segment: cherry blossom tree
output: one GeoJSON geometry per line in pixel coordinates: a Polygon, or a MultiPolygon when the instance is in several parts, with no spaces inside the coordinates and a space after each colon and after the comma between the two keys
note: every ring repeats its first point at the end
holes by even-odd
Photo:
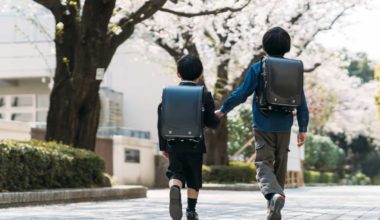
{"type": "Polygon", "coordinates": [[[35,7],[36,2],[54,16],[55,28],[54,40],[56,53],[56,66],[53,78],[54,82],[51,93],[49,110],[47,120],[47,128],[46,139],[59,141],[77,147],[94,150],[100,110],[99,89],[102,78],[112,59],[118,47],[132,36],[138,24],[158,13],[173,14],[177,16],[188,16],[188,12],[193,16],[200,16],[225,12],[234,10],[235,1],[226,1],[213,5],[207,4],[202,0],[146,0],[142,1],[122,0],[101,0],[97,1],[83,0],[30,0],[30,7],[35,7]]]}
{"type": "MultiPolygon", "coordinates": [[[[379,86],[376,97],[375,100],[376,98],[376,102],[378,109],[378,116],[380,120],[380,85],[379,86]]],[[[375,69],[375,79],[380,83],[380,65],[378,65],[375,69]]]]}
{"type": "MultiPolygon", "coordinates": [[[[251,1],[246,4],[241,5],[240,10],[229,11],[217,16],[209,16],[194,18],[189,15],[185,17],[176,17],[170,14],[157,14],[143,23],[153,34],[146,37],[151,39],[170,54],[175,61],[184,54],[189,53],[199,54],[206,66],[205,83],[213,93],[217,108],[219,108],[230,92],[239,86],[244,78],[247,69],[254,63],[260,60],[264,55],[261,43],[261,38],[266,30],[274,26],[282,26],[289,31],[293,39],[293,48],[289,57],[305,59],[306,72],[311,72],[321,65],[312,53],[304,54],[320,32],[330,30],[339,19],[350,9],[362,2],[356,1],[318,1],[284,1],[271,0],[267,1],[251,1]],[[307,55],[312,58],[306,59],[307,55]]],[[[217,130],[208,130],[206,137],[208,152],[206,159],[206,164],[228,164],[227,142],[228,132],[225,119],[217,130]]]]}
{"type": "Polygon", "coordinates": [[[323,134],[324,130],[324,126],[331,120],[335,109],[337,106],[338,102],[336,94],[330,90],[327,86],[324,85],[323,81],[319,79],[315,75],[311,75],[306,77],[305,84],[305,91],[308,103],[309,115],[310,113],[309,132],[316,134],[323,134]]]}
{"type": "Polygon", "coordinates": [[[360,78],[356,77],[350,77],[347,70],[343,67],[347,66],[344,60],[339,52],[326,52],[326,56],[330,59],[325,59],[325,63],[319,69],[314,72],[315,77],[319,79],[320,83],[324,85],[330,92],[335,94],[337,100],[337,104],[333,111],[333,115],[331,119],[324,127],[325,132],[331,132],[337,134],[344,133],[348,140],[349,141],[359,136],[369,137],[376,140],[380,140],[380,123],[376,118],[377,112],[375,99],[374,98],[376,94],[377,82],[373,81],[363,84],[360,78]]]}

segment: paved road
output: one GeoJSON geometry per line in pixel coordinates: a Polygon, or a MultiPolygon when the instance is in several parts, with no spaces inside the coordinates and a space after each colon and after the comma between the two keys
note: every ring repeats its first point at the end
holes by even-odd
{"type": "MultiPolygon", "coordinates": [[[[313,188],[291,189],[286,191],[287,195],[286,206],[284,210],[284,219],[292,219],[297,220],[304,219],[327,220],[333,219],[346,220],[352,219],[375,220],[380,220],[380,187],[374,186],[360,186],[356,187],[335,187],[313,188]]],[[[142,199],[102,202],[82,203],[62,205],[0,209],[0,219],[94,219],[121,219],[140,220],[151,219],[162,220],[167,219],[168,197],[168,190],[151,190],[148,194],[148,198],[142,199]]],[[[266,204],[259,192],[208,191],[202,191],[198,207],[198,211],[202,220],[238,220],[253,219],[264,220],[266,215],[265,210],[266,204]]],[[[186,201],[185,194],[183,201],[186,201]]]]}

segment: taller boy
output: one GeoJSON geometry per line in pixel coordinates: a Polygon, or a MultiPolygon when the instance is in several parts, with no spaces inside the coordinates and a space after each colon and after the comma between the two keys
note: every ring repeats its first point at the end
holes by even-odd
{"type": "MultiPolygon", "coordinates": [[[[285,200],[284,188],[287,169],[288,152],[290,140],[291,129],[293,122],[293,114],[288,112],[274,111],[261,111],[258,105],[257,99],[253,100],[253,124],[255,136],[255,140],[256,156],[255,163],[257,171],[257,177],[262,193],[268,201],[268,219],[272,220],[281,219],[281,210],[284,206],[285,200]]],[[[246,101],[249,96],[258,92],[259,86],[258,86],[260,74],[262,71],[262,62],[257,62],[251,66],[241,86],[233,92],[216,113],[220,117],[222,117],[238,105],[246,101]]],[[[275,27],[266,32],[263,38],[263,47],[268,56],[283,58],[284,54],[290,51],[291,41],[289,34],[283,29],[279,27],[275,27]]],[[[306,134],[309,118],[308,108],[304,93],[302,90],[301,100],[301,104],[297,109],[297,118],[299,127],[298,144],[300,146],[304,144],[306,138],[306,134]]]]}
{"type": "MultiPolygon", "coordinates": [[[[173,220],[180,220],[182,217],[182,207],[180,189],[186,184],[188,188],[187,192],[188,196],[188,204],[186,212],[186,216],[188,220],[198,220],[198,215],[195,209],[200,188],[202,187],[202,171],[203,153],[207,153],[204,140],[203,130],[201,130],[202,135],[200,140],[194,141],[183,139],[176,139],[170,140],[164,138],[161,131],[163,131],[162,127],[164,119],[161,114],[163,112],[163,106],[161,103],[158,108],[158,119],[159,141],[159,146],[164,155],[169,158],[169,166],[166,174],[169,179],[170,197],[169,212],[173,220]]],[[[197,86],[203,71],[203,67],[199,58],[192,55],[186,55],[179,60],[177,64],[178,77],[182,80],[179,86],[192,87],[197,86]]],[[[203,125],[213,128],[218,126],[219,122],[218,117],[214,114],[215,109],[214,102],[211,93],[204,89],[202,102],[203,110],[203,125]]],[[[179,105],[174,114],[186,114],[186,112],[180,110],[179,105]]],[[[195,105],[187,110],[193,111],[200,111],[195,105]]],[[[185,127],[188,125],[177,125],[177,127],[185,127]]],[[[189,115],[182,115],[184,117],[188,119],[189,115]]],[[[185,103],[192,101],[184,99],[185,103]]]]}

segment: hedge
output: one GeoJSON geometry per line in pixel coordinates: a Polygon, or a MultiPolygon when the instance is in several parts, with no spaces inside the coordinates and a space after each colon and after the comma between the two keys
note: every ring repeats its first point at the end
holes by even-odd
{"type": "Polygon", "coordinates": [[[105,169],[104,161],[99,158],[95,153],[85,150],[73,148],[69,146],[52,142],[45,142],[34,140],[21,142],[15,141],[0,141],[0,191],[22,191],[39,189],[62,188],[97,187],[105,185],[104,180],[103,173],[105,169]]]}
{"type": "Polygon", "coordinates": [[[336,173],[328,172],[309,171],[304,171],[304,179],[305,183],[338,183],[339,181],[339,177],[336,173]]]}
{"type": "Polygon", "coordinates": [[[330,172],[322,172],[307,170],[305,170],[304,173],[304,179],[305,183],[337,183],[339,182],[339,178],[338,174],[330,172]]]}
{"type": "Polygon", "coordinates": [[[316,171],[304,171],[304,179],[305,183],[317,183],[321,181],[319,181],[320,179],[320,172],[316,171]]]}
{"type": "Polygon", "coordinates": [[[253,164],[248,164],[241,162],[230,162],[229,166],[203,166],[203,179],[205,182],[216,183],[250,183],[255,181],[256,170],[253,164]]]}

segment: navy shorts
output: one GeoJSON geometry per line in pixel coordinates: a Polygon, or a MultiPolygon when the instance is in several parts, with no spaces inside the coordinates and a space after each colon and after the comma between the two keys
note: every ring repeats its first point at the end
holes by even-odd
{"type": "Polygon", "coordinates": [[[203,153],[194,152],[169,152],[169,166],[166,175],[169,179],[177,179],[182,181],[183,185],[193,189],[198,190],[202,187],[202,171],[203,157],[203,153]]]}

